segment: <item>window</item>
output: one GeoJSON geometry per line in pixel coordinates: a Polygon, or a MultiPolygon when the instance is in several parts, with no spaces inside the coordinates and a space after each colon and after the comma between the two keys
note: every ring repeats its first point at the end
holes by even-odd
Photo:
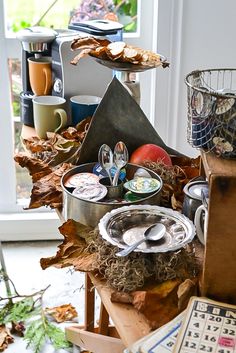
{"type": "MultiPolygon", "coordinates": [[[[26,0],[20,0],[16,2],[12,0],[0,2],[0,66],[2,70],[0,84],[0,103],[1,109],[0,130],[0,136],[1,142],[5,149],[1,151],[0,195],[0,222],[5,219],[3,214],[27,214],[31,214],[33,218],[34,211],[24,211],[22,206],[28,205],[28,199],[31,188],[31,179],[28,175],[28,172],[15,165],[13,158],[14,153],[22,149],[20,141],[21,122],[19,116],[19,93],[21,90],[21,69],[20,65],[21,59],[21,44],[15,37],[15,32],[21,28],[29,25],[36,24],[41,20],[40,24],[48,27],[61,28],[67,28],[68,21],[73,18],[79,6],[80,0],[54,1],[44,1],[41,3],[36,0],[31,0],[30,7],[26,0]]],[[[152,48],[153,18],[154,0],[146,2],[139,0],[130,1],[114,0],[114,12],[120,22],[124,23],[127,32],[129,43],[151,49],[152,48]]],[[[150,83],[150,73],[140,74],[140,81],[142,88],[143,103],[144,111],[146,110],[148,116],[150,93],[150,88],[146,88],[150,83]]],[[[27,227],[24,232],[32,232],[32,228],[27,227]]],[[[87,3],[95,3],[95,1],[87,1],[87,3]]],[[[49,211],[44,209],[39,211],[49,211]]],[[[9,222],[8,227],[12,226],[9,222]]]]}

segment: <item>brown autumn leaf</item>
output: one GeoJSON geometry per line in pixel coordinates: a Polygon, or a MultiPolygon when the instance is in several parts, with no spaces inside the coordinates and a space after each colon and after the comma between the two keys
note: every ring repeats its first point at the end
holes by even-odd
{"type": "Polygon", "coordinates": [[[58,167],[54,168],[50,174],[46,175],[40,179],[33,183],[33,187],[31,193],[30,203],[27,209],[31,209],[43,206],[48,206],[51,208],[62,208],[62,195],[61,178],[64,173],[68,170],[72,168],[71,164],[64,163],[58,167]]]}
{"type": "Polygon", "coordinates": [[[0,352],[2,352],[6,349],[7,349],[9,344],[14,342],[14,338],[11,336],[10,332],[7,327],[3,324],[1,325],[0,326],[0,352]]]}
{"type": "Polygon", "coordinates": [[[181,311],[185,309],[191,296],[196,296],[197,294],[198,287],[197,285],[198,279],[196,278],[192,278],[194,279],[187,279],[179,285],[177,292],[178,300],[178,307],[181,311]]]}
{"type": "Polygon", "coordinates": [[[72,168],[72,164],[63,163],[62,165],[53,168],[46,163],[39,160],[22,154],[19,154],[14,157],[16,162],[22,167],[26,167],[32,177],[33,187],[31,192],[30,203],[27,209],[31,209],[43,206],[48,206],[52,208],[60,208],[62,205],[62,198],[61,177],[66,171],[72,168]]]}
{"type": "Polygon", "coordinates": [[[73,266],[75,270],[78,270],[84,272],[92,271],[97,268],[96,263],[97,256],[96,253],[91,253],[86,250],[87,246],[86,238],[92,230],[92,228],[83,225],[73,220],[67,220],[59,229],[60,232],[64,237],[63,243],[58,246],[58,250],[55,256],[47,258],[41,258],[40,263],[43,270],[51,266],[61,268],[69,266],[73,266]]]}
{"type": "Polygon", "coordinates": [[[55,307],[49,308],[48,307],[44,309],[44,312],[54,318],[54,319],[57,323],[61,323],[67,321],[73,321],[74,318],[78,317],[78,314],[75,308],[70,304],[63,304],[63,305],[55,307]]]}
{"type": "Polygon", "coordinates": [[[22,154],[19,154],[15,155],[14,160],[23,168],[27,168],[32,179],[33,183],[45,176],[46,175],[51,174],[53,169],[46,163],[37,159],[21,153],[22,154]]]}
{"type": "Polygon", "coordinates": [[[182,281],[179,279],[168,280],[159,284],[145,285],[142,290],[135,291],[128,293],[118,292],[116,291],[111,293],[111,301],[113,302],[131,304],[146,317],[152,329],[155,329],[163,325],[171,320],[179,313],[185,309],[191,296],[196,295],[198,279],[197,278],[193,278],[182,281]]]}

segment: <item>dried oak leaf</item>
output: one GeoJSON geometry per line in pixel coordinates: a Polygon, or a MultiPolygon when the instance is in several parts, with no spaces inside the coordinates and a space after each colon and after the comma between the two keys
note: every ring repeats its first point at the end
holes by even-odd
{"type": "Polygon", "coordinates": [[[155,286],[153,288],[141,291],[136,291],[132,293],[133,297],[133,305],[138,311],[142,312],[149,322],[151,327],[155,329],[165,324],[175,317],[179,313],[178,302],[177,290],[179,285],[181,281],[177,279],[169,280],[155,286]]]}
{"type": "Polygon", "coordinates": [[[43,270],[51,266],[61,268],[69,266],[73,266],[75,270],[84,271],[82,272],[94,271],[97,267],[97,257],[96,253],[91,253],[87,251],[87,244],[86,239],[90,234],[92,232],[92,228],[83,225],[73,220],[69,220],[59,227],[60,232],[64,237],[63,243],[58,246],[59,250],[57,251],[56,255],[48,258],[41,258],[40,263],[43,270]]]}
{"type": "Polygon", "coordinates": [[[73,321],[74,318],[78,317],[78,314],[75,308],[70,304],[65,304],[60,306],[49,308],[48,307],[44,309],[44,312],[49,315],[52,316],[57,323],[61,323],[67,321],[73,321]]]}
{"type": "Polygon", "coordinates": [[[154,329],[158,328],[171,320],[182,311],[186,308],[189,300],[192,295],[196,295],[198,285],[198,281],[197,277],[192,279],[187,279],[183,282],[177,279],[171,280],[166,281],[160,284],[158,284],[149,289],[148,287],[146,291],[136,291],[132,293],[133,297],[133,306],[139,311],[143,313],[146,318],[149,322],[150,326],[154,329]]]}
{"type": "Polygon", "coordinates": [[[27,168],[32,179],[33,183],[45,176],[51,173],[53,169],[46,163],[37,159],[24,154],[18,154],[14,156],[14,160],[23,168],[27,168]]]}
{"type": "Polygon", "coordinates": [[[63,163],[62,165],[53,168],[46,163],[39,160],[22,154],[17,154],[14,158],[17,163],[22,167],[26,167],[31,175],[33,183],[33,187],[31,192],[30,203],[27,209],[31,209],[43,206],[49,206],[52,208],[60,208],[62,205],[62,198],[61,177],[66,171],[72,168],[72,164],[63,163]]]}
{"type": "Polygon", "coordinates": [[[9,344],[14,342],[14,338],[11,335],[8,329],[4,324],[2,325],[0,325],[0,352],[2,352],[6,349],[7,349],[9,344]]]}
{"type": "Polygon", "coordinates": [[[191,296],[195,296],[199,293],[197,293],[198,289],[197,282],[198,282],[197,278],[192,278],[194,279],[187,279],[179,285],[177,292],[178,300],[178,307],[180,311],[184,310],[186,308],[188,303],[191,296]]]}
{"type": "Polygon", "coordinates": [[[31,138],[25,139],[22,140],[24,146],[26,150],[31,152],[32,153],[38,153],[44,151],[52,151],[53,149],[53,145],[51,141],[49,140],[43,140],[36,136],[32,136],[31,138]]]}
{"type": "Polygon", "coordinates": [[[27,209],[37,208],[43,206],[48,206],[51,208],[62,208],[62,195],[61,178],[64,173],[68,170],[72,168],[71,164],[64,163],[58,167],[53,169],[51,173],[34,182],[33,187],[31,192],[30,203],[27,209]]]}

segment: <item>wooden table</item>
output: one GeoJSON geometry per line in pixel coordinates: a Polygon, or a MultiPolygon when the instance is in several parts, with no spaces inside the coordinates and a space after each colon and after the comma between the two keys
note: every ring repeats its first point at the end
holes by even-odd
{"type": "Polygon", "coordinates": [[[76,345],[83,347],[85,344],[87,349],[97,353],[121,353],[125,347],[127,347],[146,335],[150,332],[150,328],[144,316],[135,309],[132,305],[126,304],[112,303],[110,299],[111,295],[111,289],[102,281],[90,273],[87,273],[85,279],[85,323],[84,327],[75,326],[67,327],[66,332],[67,339],[76,345]],[[96,289],[101,299],[100,314],[99,321],[96,326],[94,322],[94,309],[95,289],[96,289]],[[112,326],[109,319],[111,319],[114,326],[112,326]]]}

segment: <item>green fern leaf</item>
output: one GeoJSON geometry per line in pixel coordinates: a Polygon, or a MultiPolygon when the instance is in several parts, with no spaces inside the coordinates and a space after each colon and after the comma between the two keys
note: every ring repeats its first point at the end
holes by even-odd
{"type": "Polygon", "coordinates": [[[66,339],[64,331],[52,324],[47,321],[47,335],[48,337],[51,341],[55,349],[69,348],[73,345],[68,341],[66,339]]]}

